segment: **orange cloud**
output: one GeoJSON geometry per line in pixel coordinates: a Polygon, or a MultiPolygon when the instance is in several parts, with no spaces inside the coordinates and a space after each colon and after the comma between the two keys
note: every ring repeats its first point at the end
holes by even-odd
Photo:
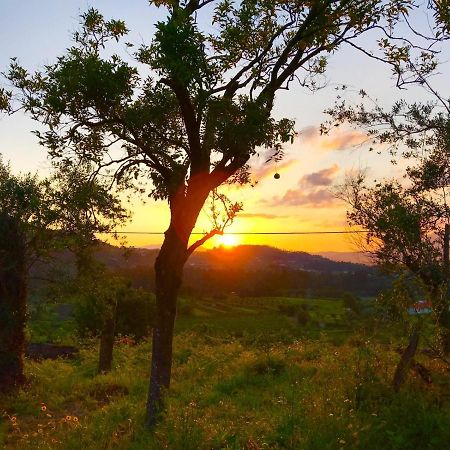
{"type": "Polygon", "coordinates": [[[328,151],[338,151],[347,150],[362,144],[366,142],[368,138],[366,134],[357,130],[345,129],[337,128],[339,129],[334,130],[327,135],[321,135],[318,126],[309,126],[299,132],[299,140],[301,144],[307,144],[328,151]]]}
{"type": "Polygon", "coordinates": [[[300,179],[298,184],[301,186],[329,186],[333,183],[335,174],[340,171],[339,165],[335,164],[328,168],[323,169],[317,172],[310,173],[305,175],[300,179]]]}
{"type": "Polygon", "coordinates": [[[300,188],[298,189],[288,190],[282,198],[275,197],[272,202],[273,205],[296,206],[304,206],[317,208],[330,206],[336,203],[337,201],[336,197],[329,190],[322,188],[309,192],[304,189],[300,188]]]}

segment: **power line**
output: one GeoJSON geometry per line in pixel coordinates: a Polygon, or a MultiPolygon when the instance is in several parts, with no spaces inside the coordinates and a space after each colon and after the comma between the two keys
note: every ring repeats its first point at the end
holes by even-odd
{"type": "MultiPolygon", "coordinates": [[[[223,235],[307,235],[330,234],[355,234],[368,233],[368,230],[356,230],[352,231],[340,230],[334,230],[332,231],[302,231],[280,232],[224,232],[223,235]]],[[[144,235],[164,235],[164,232],[144,231],[119,231],[115,232],[99,233],[100,234],[121,234],[144,235]]],[[[191,235],[204,235],[207,233],[199,232],[192,232],[191,235]]]]}

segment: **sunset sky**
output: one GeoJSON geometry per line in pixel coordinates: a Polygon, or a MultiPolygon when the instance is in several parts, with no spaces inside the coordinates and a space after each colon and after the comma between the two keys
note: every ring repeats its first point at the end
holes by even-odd
{"type": "MultiPolygon", "coordinates": [[[[264,165],[264,149],[261,157],[252,161],[254,179],[258,180],[257,186],[230,190],[230,198],[244,203],[244,208],[228,231],[233,232],[276,232],[345,230],[345,206],[333,197],[331,189],[340,182],[347,171],[368,167],[371,178],[401,176],[403,165],[391,166],[388,153],[369,153],[363,133],[350,129],[340,129],[328,137],[320,137],[318,130],[321,122],[326,119],[322,109],[333,104],[337,85],[345,84],[353,91],[363,89],[386,106],[401,97],[411,100],[426,99],[426,94],[418,88],[400,92],[396,89],[388,67],[367,58],[349,48],[344,48],[330,59],[327,75],[327,87],[313,94],[297,86],[288,92],[284,91],[277,98],[275,116],[295,118],[298,137],[292,145],[286,146],[286,158],[277,165],[264,165]],[[272,177],[278,171],[282,177],[277,181],[272,177]]],[[[156,21],[164,17],[164,12],[148,6],[147,0],[110,1],[106,0],[79,1],[75,0],[30,0],[23,2],[12,0],[0,0],[0,72],[6,69],[10,57],[17,56],[21,64],[33,71],[52,61],[69,46],[71,34],[76,28],[79,14],[91,6],[96,7],[107,17],[124,19],[131,32],[126,40],[134,43],[149,42],[156,21]]],[[[45,149],[39,146],[31,130],[38,128],[37,124],[20,114],[10,117],[1,117],[0,122],[0,151],[17,171],[38,171],[45,175],[49,167],[45,149]]],[[[356,250],[350,237],[338,235],[274,236],[237,235],[234,243],[266,244],[293,250],[304,250],[310,252],[356,250]]],[[[149,201],[144,205],[136,198],[131,208],[133,212],[132,221],[124,228],[131,231],[164,231],[167,226],[168,212],[166,203],[149,201]]],[[[128,244],[156,246],[161,243],[162,236],[128,235],[128,244]]],[[[440,67],[440,74],[432,81],[447,97],[446,82],[450,74],[450,65],[446,62],[440,67]]],[[[209,229],[209,220],[203,214],[195,231],[202,232],[209,229]]],[[[441,59],[448,62],[450,53],[447,48],[441,59]]],[[[415,17],[418,23],[424,22],[424,17],[415,17]]],[[[216,239],[209,246],[219,244],[216,239]]],[[[364,42],[371,42],[368,35],[364,42]]]]}

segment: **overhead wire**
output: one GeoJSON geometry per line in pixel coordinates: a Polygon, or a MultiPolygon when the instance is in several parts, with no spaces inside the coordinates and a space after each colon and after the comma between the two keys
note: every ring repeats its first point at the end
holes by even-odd
{"type": "MultiPolygon", "coordinates": [[[[331,231],[299,231],[279,232],[275,231],[263,232],[224,232],[223,235],[305,235],[328,234],[356,234],[367,233],[370,231],[364,230],[333,230],[331,231]]],[[[114,234],[155,235],[164,235],[166,232],[156,231],[110,231],[112,232],[100,233],[98,234],[114,234]]],[[[203,235],[207,233],[201,232],[192,232],[191,235],[203,235]]]]}

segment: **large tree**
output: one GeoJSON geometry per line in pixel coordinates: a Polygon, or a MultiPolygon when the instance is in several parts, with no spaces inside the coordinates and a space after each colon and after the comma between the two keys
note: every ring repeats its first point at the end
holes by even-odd
{"type": "MultiPolygon", "coordinates": [[[[152,198],[167,200],[170,208],[170,223],[155,265],[157,311],[153,339],[151,377],[147,410],[148,426],[155,424],[162,407],[163,391],[169,387],[172,361],[172,343],[177,295],[181,284],[183,267],[190,254],[218,231],[214,230],[190,245],[190,237],[198,216],[208,196],[224,183],[244,183],[249,180],[248,161],[262,146],[273,149],[273,159],[282,155],[282,144],[294,138],[293,121],[286,119],[276,120],[272,115],[276,94],[296,82],[313,89],[317,87],[317,77],[325,71],[327,57],[345,43],[361,49],[357,37],[369,30],[384,34],[389,42],[397,22],[406,18],[414,4],[414,0],[356,0],[274,1],[246,0],[239,2],[224,0],[159,1],[149,2],[166,9],[168,18],[156,24],[156,31],[150,45],[141,45],[134,54],[137,66],[110,52],[111,41],[118,40],[128,32],[123,21],[105,20],[100,13],[92,9],[82,16],[82,29],[74,35],[75,43],[56,63],[46,67],[44,72],[31,75],[16,62],[12,63],[8,78],[22,94],[21,107],[49,128],[47,132],[36,134],[54,158],[78,158],[96,163],[99,171],[110,169],[117,182],[134,178],[150,185],[152,198]],[[140,72],[137,67],[148,68],[140,72]]],[[[409,43],[396,40],[385,56],[395,59],[401,58],[411,47],[409,43]]]]}

